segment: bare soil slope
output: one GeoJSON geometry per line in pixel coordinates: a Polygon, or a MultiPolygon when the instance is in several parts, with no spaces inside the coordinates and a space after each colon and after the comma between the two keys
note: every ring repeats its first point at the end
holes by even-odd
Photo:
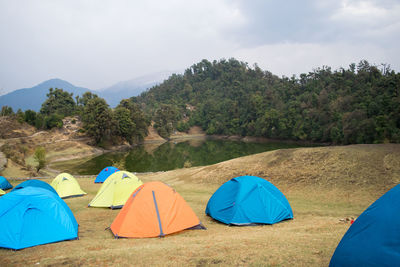
{"type": "Polygon", "coordinates": [[[400,182],[400,144],[382,144],[380,145],[359,145],[288,149],[277,150],[243,157],[208,166],[177,170],[174,173],[176,177],[182,180],[188,180],[199,183],[215,183],[220,184],[234,177],[244,175],[253,175],[263,177],[274,183],[296,186],[311,185],[316,185],[327,188],[337,187],[350,188],[370,187],[376,190],[385,190],[400,182]]]}
{"type": "MultiPolygon", "coordinates": [[[[53,129],[49,131],[38,131],[33,127],[25,123],[19,123],[14,119],[7,117],[0,117],[0,148],[8,159],[7,167],[0,173],[8,177],[34,176],[38,175],[35,171],[34,167],[36,163],[33,159],[33,155],[36,148],[40,146],[44,147],[46,151],[46,158],[48,162],[63,159],[80,158],[78,157],[89,156],[102,151],[90,145],[91,139],[87,137],[79,131],[81,127],[81,123],[77,117],[68,117],[63,120],[63,127],[60,129],[53,129]]],[[[40,173],[41,176],[46,173],[40,173]]]]}
{"type": "Polygon", "coordinates": [[[13,138],[23,137],[31,135],[36,132],[35,128],[26,123],[19,123],[18,121],[7,116],[0,116],[0,139],[4,139],[13,138]]]}

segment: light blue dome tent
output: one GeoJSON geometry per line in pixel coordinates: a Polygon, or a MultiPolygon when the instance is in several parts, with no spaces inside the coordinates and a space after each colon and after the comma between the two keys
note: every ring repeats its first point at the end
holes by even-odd
{"type": "Polygon", "coordinates": [[[60,197],[52,192],[44,188],[28,186],[24,188],[13,191],[5,195],[0,198],[0,228],[3,232],[0,236],[0,247],[18,250],[29,247],[67,240],[78,239],[78,224],[70,209],[60,197]]]}
{"type": "Polygon", "coordinates": [[[397,185],[377,200],[362,213],[350,227],[343,237],[336,249],[330,261],[330,266],[400,266],[400,185],[397,185]]]}
{"type": "Polygon", "coordinates": [[[293,218],[293,213],[290,205],[285,196],[271,183],[264,179],[253,176],[240,176],[232,179],[223,184],[212,196],[209,201],[206,208],[206,214],[217,220],[226,224],[233,225],[271,224],[284,220],[293,218]]]}
{"type": "Polygon", "coordinates": [[[0,189],[5,190],[7,190],[13,188],[13,187],[8,181],[5,177],[1,176],[0,177],[0,189]]]}
{"type": "Polygon", "coordinates": [[[58,196],[58,194],[54,188],[52,186],[45,182],[40,180],[32,179],[31,180],[27,180],[21,183],[14,187],[14,189],[10,192],[28,187],[37,187],[46,189],[54,193],[58,196]]]}
{"type": "Polygon", "coordinates": [[[107,166],[109,167],[105,167],[97,176],[94,182],[95,183],[102,183],[112,174],[120,170],[118,168],[111,166],[107,166]]]}

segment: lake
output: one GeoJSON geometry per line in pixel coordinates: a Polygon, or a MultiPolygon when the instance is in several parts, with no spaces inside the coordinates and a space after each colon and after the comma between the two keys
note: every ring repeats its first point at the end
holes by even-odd
{"type": "Polygon", "coordinates": [[[202,166],[209,165],[235,158],[262,152],[286,148],[294,148],[302,146],[298,144],[279,142],[266,142],[260,143],[209,139],[203,140],[195,139],[182,142],[168,142],[161,144],[146,144],[135,147],[129,151],[108,153],[92,158],[59,162],[53,165],[52,168],[76,174],[87,175],[97,175],[105,166],[115,166],[131,172],[147,172],[166,171],[186,167],[202,166]]]}

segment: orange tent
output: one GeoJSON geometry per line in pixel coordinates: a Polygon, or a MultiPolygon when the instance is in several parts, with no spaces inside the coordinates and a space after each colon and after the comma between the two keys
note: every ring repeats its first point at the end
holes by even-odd
{"type": "Polygon", "coordinates": [[[110,229],[116,237],[142,238],[149,237],[160,237],[187,229],[205,229],[194,212],[181,196],[172,188],[161,182],[149,182],[138,187],[128,199],[123,207],[111,225],[110,229]]]}

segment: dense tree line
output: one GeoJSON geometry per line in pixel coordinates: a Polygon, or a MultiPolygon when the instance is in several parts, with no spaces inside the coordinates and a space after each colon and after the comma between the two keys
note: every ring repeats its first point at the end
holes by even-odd
{"type": "Polygon", "coordinates": [[[317,142],[330,142],[339,144],[364,143],[400,142],[400,74],[390,69],[389,65],[374,66],[365,61],[350,65],[347,69],[342,68],[334,71],[329,67],[318,68],[308,73],[290,77],[279,77],[261,69],[256,65],[249,67],[246,63],[233,59],[210,62],[204,60],[190,67],[181,75],[174,74],[161,84],[154,87],[137,97],[122,101],[115,109],[111,109],[105,100],[90,92],[85,93],[82,97],[76,96],[74,101],[73,95],[60,89],[50,89],[40,111],[36,112],[31,110],[14,112],[11,107],[3,106],[1,110],[1,116],[15,116],[20,122],[24,121],[41,129],[49,129],[62,126],[62,120],[65,116],[76,115],[80,116],[86,133],[94,138],[97,144],[104,142],[118,143],[125,140],[131,144],[141,141],[146,136],[149,123],[154,120],[154,126],[162,137],[167,138],[176,130],[186,131],[193,125],[201,126],[208,134],[255,136],[279,139],[306,140],[317,142]]]}
{"type": "Polygon", "coordinates": [[[82,97],[76,96],[75,101],[72,94],[57,88],[56,89],[50,88],[45,101],[42,105],[39,113],[32,110],[27,110],[24,112],[18,110],[15,115],[11,107],[3,106],[1,112],[1,116],[15,116],[19,122],[26,122],[34,126],[39,129],[44,129],[61,128],[63,125],[63,119],[67,116],[76,115],[81,118],[83,125],[83,130],[90,136],[94,138],[96,144],[108,143],[117,144],[126,141],[132,144],[142,141],[147,134],[147,130],[149,121],[136,103],[129,100],[123,100],[115,109],[111,109],[103,98],[89,92],[84,93],[82,97]]]}
{"type": "Polygon", "coordinates": [[[341,144],[364,143],[400,142],[400,74],[390,69],[389,65],[374,66],[365,61],[350,65],[347,69],[342,68],[334,71],[329,67],[318,68],[309,73],[291,77],[278,77],[267,71],[263,71],[256,65],[251,68],[247,64],[234,59],[211,62],[204,60],[188,68],[183,75],[173,75],[163,83],[150,89],[132,100],[140,105],[159,124],[159,132],[167,136],[175,128],[187,129],[193,125],[199,125],[209,134],[256,136],[281,139],[306,140],[317,142],[329,142],[341,144]],[[168,106],[168,112],[164,111],[168,106]]]}

